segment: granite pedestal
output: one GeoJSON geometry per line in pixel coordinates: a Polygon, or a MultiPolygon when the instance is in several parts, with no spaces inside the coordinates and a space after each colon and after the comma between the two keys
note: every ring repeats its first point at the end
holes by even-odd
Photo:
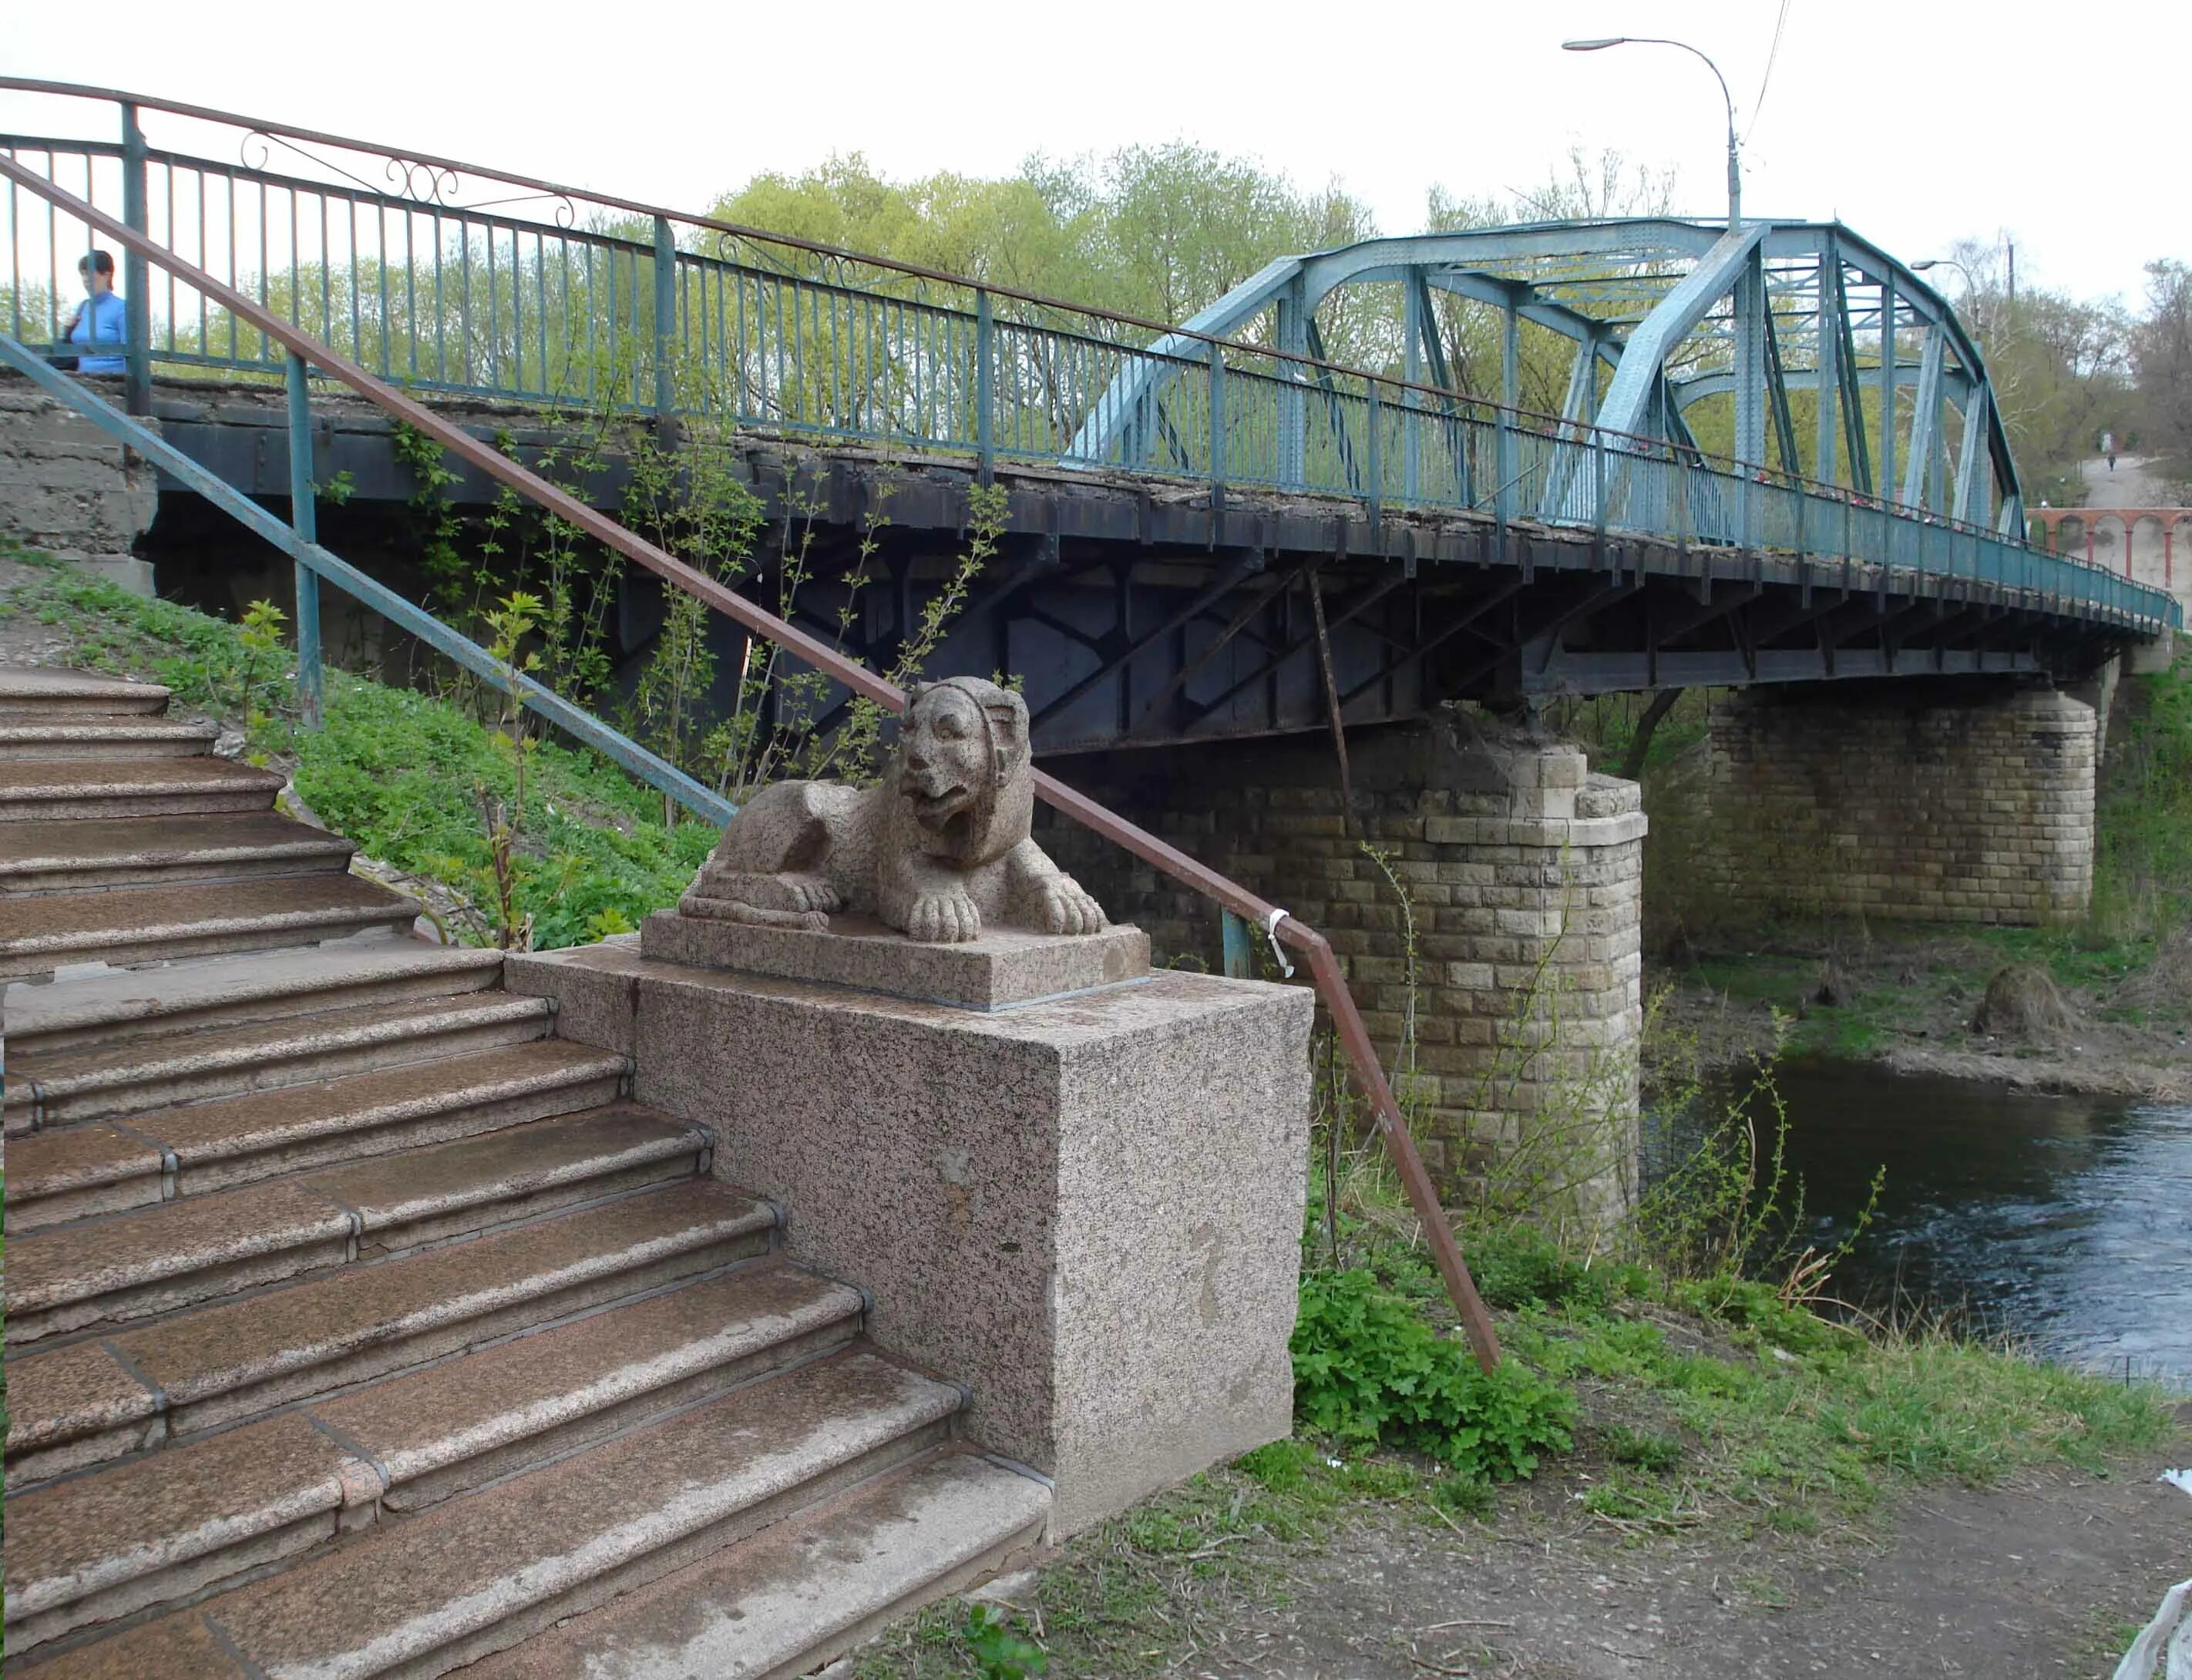
{"type": "Polygon", "coordinates": [[[1076,1530],[1193,1472],[1287,1433],[1308,1133],[1311,996],[1304,989],[1145,969],[1146,945],[1134,929],[1080,940],[1012,934],[950,948],[870,934],[857,954],[808,946],[819,980],[702,966],[689,959],[709,950],[762,951],[757,960],[796,961],[797,942],[748,940],[651,921],[644,938],[509,961],[511,989],[557,997],[559,1032],[635,1056],[638,1099],[713,1130],[716,1175],[783,1204],[791,1258],[871,1292],[868,1332],[882,1347],[968,1387],[967,1433],[981,1446],[1055,1480],[1054,1538],[1076,1530]],[[1091,961],[1114,978],[1064,985],[1091,961]],[[966,964],[944,988],[939,953],[966,964]],[[854,989],[852,962],[878,989],[854,989]]]}

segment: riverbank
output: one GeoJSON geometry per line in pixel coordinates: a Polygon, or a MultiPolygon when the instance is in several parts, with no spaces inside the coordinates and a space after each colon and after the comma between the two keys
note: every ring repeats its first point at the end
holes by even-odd
{"type": "Polygon", "coordinates": [[[2086,949],[2071,931],[1995,929],[1955,931],[1782,929],[1760,934],[1749,948],[1647,971],[1657,1011],[1647,1047],[1647,1079],[1660,1087],[1781,1051],[1875,1062],[1897,1073],[1936,1074],[2024,1090],[2146,1102],[2192,1102],[2192,936],[2182,931],[2147,948],[2086,949]],[[1991,977],[2004,967],[2022,963],[2042,969],[2055,983],[2070,1016],[2067,1028],[2015,1034],[1974,1023],[1991,977]]]}

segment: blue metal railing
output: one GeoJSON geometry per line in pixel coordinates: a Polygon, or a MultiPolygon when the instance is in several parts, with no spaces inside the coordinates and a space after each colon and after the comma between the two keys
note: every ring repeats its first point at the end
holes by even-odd
{"type": "MultiPolygon", "coordinates": [[[[409,388],[522,402],[699,415],[791,436],[972,455],[985,476],[1001,458],[1349,497],[1385,509],[1454,510],[1690,544],[1789,551],[1982,581],[2146,626],[2181,625],[2183,611],[2166,594],[1990,528],[1672,447],[1262,347],[1171,333],[1153,350],[1126,318],[642,207],[526,179],[408,159],[296,131],[251,129],[237,163],[146,147],[126,100],[122,143],[0,134],[0,151],[154,237],[183,259],[378,376],[409,388]],[[496,196],[465,205],[452,202],[471,178],[496,196]],[[364,173],[375,159],[396,191],[374,188],[364,173]],[[267,168],[273,146],[300,167],[267,168]]],[[[136,259],[132,379],[145,390],[154,363],[185,376],[286,377],[287,351],[170,267],[154,276],[136,259]]],[[[10,262],[0,325],[25,345],[60,337],[62,289],[90,235],[79,218],[10,182],[0,228],[10,262]]]]}
{"type": "Polygon", "coordinates": [[[302,357],[290,356],[290,425],[293,521],[288,525],[167,441],[157,432],[49,365],[39,353],[0,333],[0,361],[168,472],[296,561],[300,699],[305,726],[318,727],[324,683],[320,656],[317,587],[322,579],[333,584],[574,737],[604,755],[698,817],[720,826],[734,814],[736,806],[667,761],[548,689],[323,547],[315,540],[308,392],[302,357]]]}

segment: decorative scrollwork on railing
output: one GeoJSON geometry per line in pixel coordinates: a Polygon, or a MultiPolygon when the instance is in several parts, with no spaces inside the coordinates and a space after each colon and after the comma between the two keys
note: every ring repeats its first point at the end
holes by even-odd
{"type": "Polygon", "coordinates": [[[423,206],[449,207],[459,186],[457,172],[442,165],[391,155],[384,162],[383,177],[397,188],[402,196],[423,206]]]}
{"type": "Polygon", "coordinates": [[[554,199],[552,219],[557,228],[568,230],[575,226],[577,218],[576,207],[567,194],[545,192],[532,192],[450,207],[468,213],[554,199]]]}

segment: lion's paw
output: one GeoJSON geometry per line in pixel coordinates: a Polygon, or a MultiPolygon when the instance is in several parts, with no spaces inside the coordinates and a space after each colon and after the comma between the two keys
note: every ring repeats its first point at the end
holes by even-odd
{"type": "Polygon", "coordinates": [[[843,908],[840,895],[825,880],[819,876],[800,874],[781,877],[802,910],[826,914],[837,912],[843,908]]]}
{"type": "Polygon", "coordinates": [[[910,938],[927,943],[965,943],[977,938],[982,930],[979,912],[971,898],[962,890],[923,893],[914,901],[905,931],[910,938]]]}
{"type": "Polygon", "coordinates": [[[1075,935],[1092,934],[1105,930],[1109,920],[1095,899],[1069,876],[1059,875],[1045,888],[1044,903],[1045,922],[1048,931],[1055,934],[1075,935]]]}

